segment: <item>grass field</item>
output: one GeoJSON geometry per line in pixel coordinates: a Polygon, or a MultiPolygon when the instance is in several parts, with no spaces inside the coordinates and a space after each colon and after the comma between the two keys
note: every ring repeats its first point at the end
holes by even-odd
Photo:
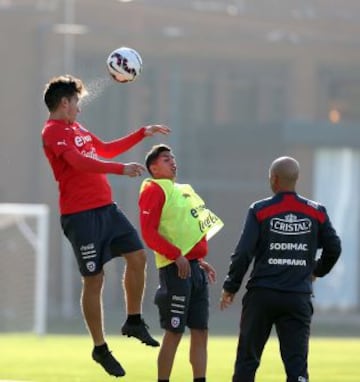
{"type": "MultiPolygon", "coordinates": [[[[0,339],[1,348],[0,367],[0,381],[7,380],[42,382],[102,382],[116,380],[108,375],[96,364],[90,359],[91,345],[88,336],[81,336],[49,335],[41,338],[28,334],[1,334],[0,339]]],[[[351,339],[337,338],[312,338],[309,357],[311,382],[360,382],[360,338],[351,339]]],[[[146,347],[135,340],[117,336],[109,336],[108,341],[114,353],[122,363],[127,372],[125,377],[117,380],[133,382],[139,382],[156,381],[156,365],[157,349],[146,347]]],[[[209,360],[207,381],[212,382],[230,382],[231,378],[237,339],[233,337],[212,336],[209,342],[209,360]]],[[[263,356],[262,363],[257,374],[257,382],[283,382],[285,378],[278,350],[278,344],[276,338],[271,338],[266,347],[263,356]]],[[[171,382],[180,382],[193,381],[190,366],[188,362],[188,349],[189,345],[188,336],[185,336],[180,346],[175,363],[171,382]]]]}

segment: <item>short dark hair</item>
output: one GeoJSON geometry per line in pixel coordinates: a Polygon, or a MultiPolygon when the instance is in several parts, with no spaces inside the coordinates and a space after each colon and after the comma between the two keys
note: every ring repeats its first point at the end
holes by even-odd
{"type": "Polygon", "coordinates": [[[81,80],[70,75],[62,75],[64,76],[53,77],[45,87],[44,94],[44,101],[49,111],[55,111],[59,105],[63,97],[65,97],[69,99],[75,95],[78,94],[80,97],[86,94],[86,90],[84,85],[81,80]]]}
{"type": "Polygon", "coordinates": [[[154,145],[151,149],[146,155],[145,160],[145,164],[147,169],[150,174],[152,174],[150,168],[151,164],[158,159],[159,155],[163,152],[170,152],[171,150],[172,149],[168,146],[164,144],[157,144],[159,145],[154,145]]]}

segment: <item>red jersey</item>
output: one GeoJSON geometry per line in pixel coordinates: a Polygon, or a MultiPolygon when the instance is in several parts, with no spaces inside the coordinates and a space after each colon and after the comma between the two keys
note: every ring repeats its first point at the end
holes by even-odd
{"type": "Polygon", "coordinates": [[[68,214],[100,207],[112,203],[113,199],[110,184],[106,176],[107,172],[121,174],[124,166],[119,163],[101,161],[98,156],[111,158],[129,149],[144,138],[144,127],[123,138],[110,142],[103,142],[95,135],[76,122],[69,124],[61,120],[49,120],[45,123],[42,133],[43,146],[45,154],[49,161],[59,188],[59,205],[61,214],[68,214]],[[74,160],[70,163],[64,158],[71,153],[74,160]]]}
{"type": "MultiPolygon", "coordinates": [[[[176,260],[181,254],[180,249],[160,235],[158,230],[162,211],[165,201],[165,196],[164,192],[159,185],[153,182],[150,182],[141,194],[139,201],[140,213],[140,224],[143,238],[148,247],[163,255],[170,260],[176,260]]],[[[191,250],[186,256],[187,260],[204,258],[207,254],[208,250],[208,244],[205,235],[191,250]]]]}

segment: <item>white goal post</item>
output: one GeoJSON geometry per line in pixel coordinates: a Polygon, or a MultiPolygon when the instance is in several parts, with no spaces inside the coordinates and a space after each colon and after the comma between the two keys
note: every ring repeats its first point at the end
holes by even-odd
{"type": "Polygon", "coordinates": [[[0,331],[20,331],[29,330],[41,335],[46,333],[47,315],[47,293],[49,220],[49,209],[47,205],[43,204],[0,203],[0,324],[0,331]]]}

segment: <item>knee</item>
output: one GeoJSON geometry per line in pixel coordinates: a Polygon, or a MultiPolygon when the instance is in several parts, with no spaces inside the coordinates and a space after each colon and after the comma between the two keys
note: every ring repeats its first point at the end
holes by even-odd
{"type": "Polygon", "coordinates": [[[127,266],[127,267],[137,271],[144,271],[146,267],[146,254],[144,250],[139,250],[134,252],[133,252],[126,255],[125,258],[127,266]]]}
{"type": "Polygon", "coordinates": [[[103,278],[104,280],[103,272],[99,274],[94,276],[89,276],[83,277],[83,290],[88,292],[99,293],[101,292],[103,285],[103,278]]]}
{"type": "Polygon", "coordinates": [[[205,347],[207,346],[208,334],[208,330],[206,329],[190,329],[190,332],[191,344],[197,344],[203,347],[205,347]]]}
{"type": "Polygon", "coordinates": [[[190,358],[189,359],[190,363],[194,366],[196,366],[199,362],[199,360],[206,360],[207,356],[207,349],[208,331],[206,330],[197,330],[192,329],[191,332],[190,358]]]}

